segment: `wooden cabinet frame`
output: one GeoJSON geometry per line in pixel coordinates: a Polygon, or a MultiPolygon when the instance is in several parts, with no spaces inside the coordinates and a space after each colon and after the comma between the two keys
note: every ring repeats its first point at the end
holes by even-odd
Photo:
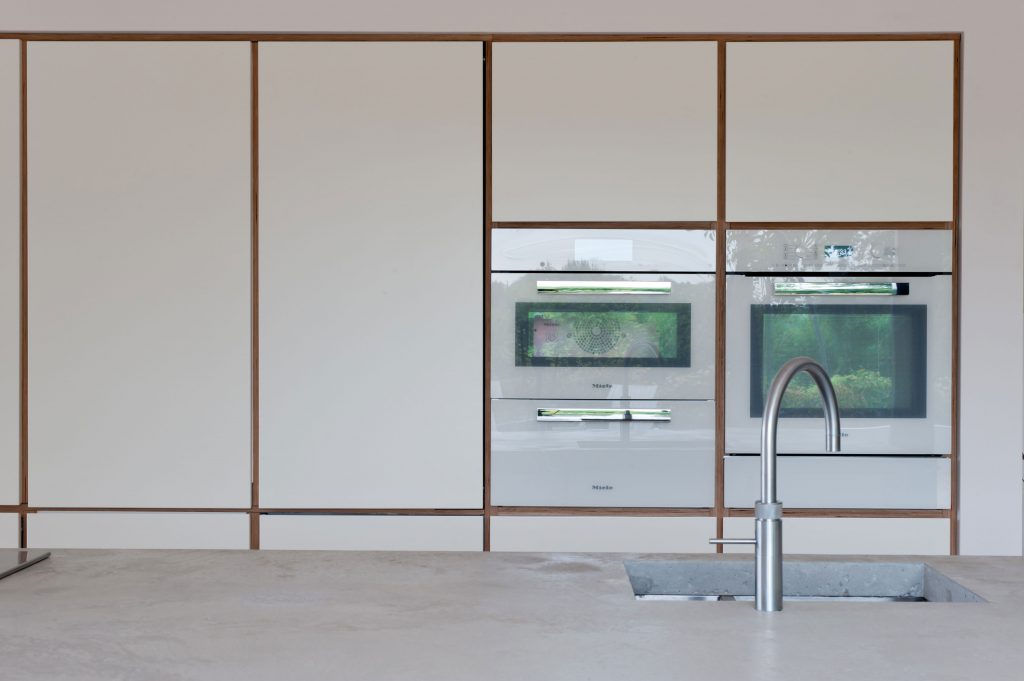
{"type": "Polygon", "coordinates": [[[303,513],[364,515],[470,515],[483,517],[483,550],[490,549],[490,517],[498,515],[601,515],[714,517],[720,534],[725,517],[749,517],[751,510],[727,508],[724,503],[725,356],[725,234],[727,229],[805,229],[813,227],[833,229],[939,229],[953,232],[953,282],[951,504],[950,510],[836,509],[791,509],[786,514],[804,517],[853,517],[948,518],[950,522],[950,554],[958,554],[959,474],[960,224],[962,33],[851,33],[847,34],[723,33],[719,34],[539,33],[118,33],[0,32],[0,39],[19,39],[21,56],[20,157],[20,275],[20,502],[15,506],[0,507],[0,511],[20,514],[21,546],[26,546],[26,514],[46,510],[116,511],[233,512],[244,511],[250,513],[250,548],[259,549],[259,517],[267,513],[303,513]],[[484,246],[481,280],[484,291],[484,324],[481,340],[484,349],[483,422],[483,507],[479,509],[273,509],[260,506],[259,487],[259,183],[258,43],[275,41],[310,42],[472,41],[482,43],[483,115],[483,204],[482,227],[484,246]],[[28,342],[27,251],[29,223],[27,165],[27,44],[31,41],[223,41],[251,42],[251,192],[252,490],[250,507],[242,509],[147,508],[143,509],[50,509],[31,506],[28,496],[29,455],[28,428],[28,342]],[[716,229],[716,413],[715,506],[708,508],[585,508],[495,507],[490,501],[490,370],[490,302],[489,267],[491,230],[511,227],[554,228],[573,225],[590,228],[615,228],[716,229]],[[848,42],[852,41],[951,41],[954,47],[953,98],[952,220],[948,222],[726,222],[726,45],[731,42],[848,42]],[[625,41],[714,41],[718,47],[717,220],[701,222],[514,222],[492,222],[492,44],[498,42],[621,42],[625,41]]]}

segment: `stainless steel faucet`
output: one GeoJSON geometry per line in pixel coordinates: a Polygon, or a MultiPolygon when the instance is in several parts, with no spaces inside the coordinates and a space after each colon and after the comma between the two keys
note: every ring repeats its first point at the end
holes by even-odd
{"type": "Polygon", "coordinates": [[[782,504],[777,498],[777,436],[779,413],[784,394],[793,377],[804,370],[812,377],[823,398],[826,415],[826,451],[840,452],[840,417],[834,389],[826,370],[817,362],[809,357],[798,357],[785,362],[772,381],[766,399],[762,422],[761,459],[761,499],[755,503],[755,539],[732,539],[714,538],[709,541],[713,544],[755,544],[755,609],[764,612],[782,611],[782,504]]]}

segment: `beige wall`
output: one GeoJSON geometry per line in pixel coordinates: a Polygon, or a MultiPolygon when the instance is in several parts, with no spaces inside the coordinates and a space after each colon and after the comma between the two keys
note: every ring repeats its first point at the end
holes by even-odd
{"type": "Polygon", "coordinates": [[[243,5],[229,0],[180,0],[176,2],[104,0],[96,2],[19,0],[3,2],[0,21],[6,30],[357,31],[496,31],[783,32],[964,31],[963,245],[962,478],[962,552],[974,554],[1021,554],[1022,337],[1024,239],[1024,82],[1018,76],[1024,66],[1024,4],[1016,0],[863,0],[856,2],[829,0],[739,0],[717,3],[706,0],[566,0],[555,4],[548,0],[437,0],[428,3],[406,0],[348,3],[335,0],[256,0],[243,5]]]}

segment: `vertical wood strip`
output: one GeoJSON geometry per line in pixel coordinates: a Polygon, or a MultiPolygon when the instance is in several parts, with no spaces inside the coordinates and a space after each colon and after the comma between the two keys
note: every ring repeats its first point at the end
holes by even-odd
{"type": "Polygon", "coordinates": [[[19,267],[20,271],[19,304],[19,386],[20,390],[19,433],[19,543],[21,548],[27,548],[28,463],[28,176],[28,159],[27,54],[27,40],[21,39],[20,46],[19,148],[20,186],[19,267]]]}
{"type": "Polygon", "coordinates": [[[483,219],[483,237],[484,241],[482,270],[484,290],[483,331],[484,354],[483,381],[484,418],[483,429],[483,551],[490,551],[491,485],[491,465],[490,428],[491,414],[490,396],[491,296],[490,273],[492,211],[492,42],[486,41],[482,44],[483,52],[483,219]]]}
{"type": "MultiPolygon", "coordinates": [[[[726,326],[725,315],[726,291],[725,266],[726,206],[726,41],[718,41],[717,46],[718,51],[717,70],[718,87],[717,94],[717,206],[716,245],[716,274],[715,278],[716,300],[715,324],[715,502],[716,536],[722,537],[724,532],[725,505],[724,501],[725,411],[725,341],[726,326]]],[[[716,546],[716,553],[723,553],[724,547],[720,544],[716,546]]]]}
{"type": "Polygon", "coordinates": [[[960,240],[961,204],[961,166],[962,64],[961,37],[954,38],[953,91],[953,131],[952,244],[953,252],[952,275],[952,365],[951,456],[950,525],[950,555],[959,555],[959,490],[960,470],[959,461],[960,439],[959,409],[960,399],[960,265],[961,257],[960,240]]]}
{"type": "Polygon", "coordinates": [[[260,429],[259,424],[259,235],[259,160],[258,69],[259,43],[254,40],[251,44],[251,178],[251,317],[251,498],[250,521],[250,550],[260,549],[259,478],[260,429]]]}

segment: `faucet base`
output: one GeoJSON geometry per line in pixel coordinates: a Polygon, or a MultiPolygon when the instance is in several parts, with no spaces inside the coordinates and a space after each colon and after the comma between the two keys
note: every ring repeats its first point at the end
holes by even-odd
{"type": "MultiPolygon", "coordinates": [[[[755,522],[755,608],[762,612],[776,612],[782,610],[782,518],[767,519],[758,517],[755,522]]],[[[781,512],[781,504],[769,504],[773,506],[779,506],[781,512]]]]}

